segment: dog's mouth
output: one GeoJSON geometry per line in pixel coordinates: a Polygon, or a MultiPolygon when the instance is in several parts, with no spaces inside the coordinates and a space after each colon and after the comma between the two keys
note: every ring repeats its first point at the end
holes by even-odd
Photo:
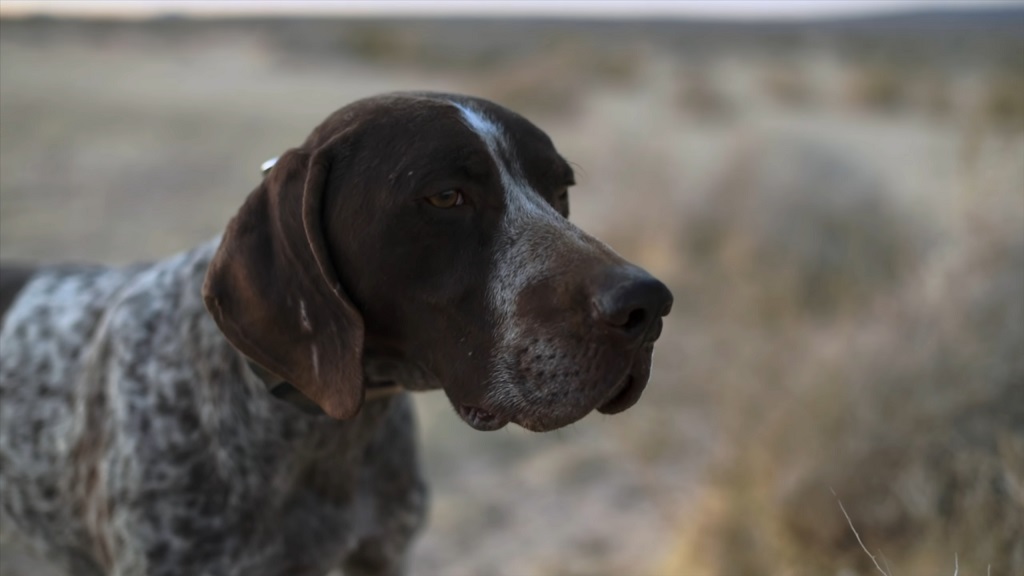
{"type": "Polygon", "coordinates": [[[653,344],[646,344],[640,348],[625,374],[620,377],[615,385],[610,387],[604,396],[594,400],[589,409],[582,405],[568,413],[544,409],[510,410],[502,406],[486,407],[476,403],[453,403],[456,411],[460,418],[474,429],[482,431],[491,431],[500,429],[512,422],[528,430],[542,432],[557,429],[572,423],[594,410],[603,414],[610,415],[625,411],[637,403],[645,389],[651,369],[650,355],[653,344]]]}
{"type": "Polygon", "coordinates": [[[465,404],[459,404],[456,409],[459,415],[467,424],[476,429],[482,431],[490,431],[497,430],[507,425],[510,420],[506,418],[499,416],[493,412],[476,406],[472,406],[465,404]]]}

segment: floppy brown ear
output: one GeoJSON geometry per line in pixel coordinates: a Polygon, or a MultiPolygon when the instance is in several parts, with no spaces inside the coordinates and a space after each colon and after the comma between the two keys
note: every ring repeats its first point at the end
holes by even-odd
{"type": "Polygon", "coordinates": [[[250,195],[228,226],[206,274],[203,293],[207,308],[230,343],[258,365],[296,388],[332,418],[346,419],[358,413],[364,398],[362,361],[364,337],[363,320],[343,290],[327,249],[321,223],[324,189],[333,163],[343,162],[345,133],[314,152],[294,148],[283,155],[261,184],[250,195]]]}

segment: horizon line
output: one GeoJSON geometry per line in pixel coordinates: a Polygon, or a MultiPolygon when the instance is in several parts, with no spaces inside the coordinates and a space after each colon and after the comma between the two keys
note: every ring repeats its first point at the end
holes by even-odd
{"type": "Polygon", "coordinates": [[[672,2],[649,0],[492,0],[484,2],[445,0],[428,2],[413,0],[360,0],[338,1],[312,0],[260,0],[245,2],[234,0],[209,0],[194,2],[167,0],[136,0],[130,3],[113,0],[0,0],[0,18],[22,19],[42,16],[87,19],[143,20],[172,17],[203,19],[234,18],[316,17],[321,16],[363,18],[441,17],[589,19],[627,19],[662,18],[743,22],[787,22],[822,19],[866,18],[907,13],[947,10],[969,13],[985,8],[1024,7],[1024,0],[835,0],[828,2],[817,0],[733,0],[672,2]]]}

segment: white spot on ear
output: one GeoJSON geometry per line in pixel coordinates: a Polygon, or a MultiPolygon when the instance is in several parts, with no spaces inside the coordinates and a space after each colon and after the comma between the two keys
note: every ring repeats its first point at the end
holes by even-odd
{"type": "Polygon", "coordinates": [[[312,327],[310,321],[308,317],[304,300],[300,299],[299,301],[300,307],[301,324],[305,331],[312,332],[312,327]]]}

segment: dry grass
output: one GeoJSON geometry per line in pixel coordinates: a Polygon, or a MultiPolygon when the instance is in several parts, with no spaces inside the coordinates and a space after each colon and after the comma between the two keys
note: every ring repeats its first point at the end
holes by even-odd
{"type": "Polygon", "coordinates": [[[991,78],[985,92],[982,105],[984,117],[994,125],[1018,130],[1024,127],[1024,69],[1019,69],[1014,72],[999,74],[991,78]]]}
{"type": "Polygon", "coordinates": [[[894,112],[907,105],[909,100],[906,72],[884,64],[863,64],[851,70],[847,87],[849,102],[854,105],[876,111],[889,112],[894,112]]]}
{"type": "Polygon", "coordinates": [[[779,61],[766,65],[761,81],[764,89],[774,101],[786,106],[799,108],[811,106],[815,103],[817,96],[811,83],[806,76],[806,72],[799,67],[793,66],[791,62],[779,61]]]}
{"type": "Polygon", "coordinates": [[[925,241],[920,221],[915,220],[867,166],[858,165],[849,152],[826,141],[779,137],[744,143],[722,170],[721,179],[703,201],[686,215],[681,247],[709,285],[730,285],[731,291],[717,293],[730,301],[719,303],[734,313],[753,315],[752,322],[807,322],[809,317],[831,317],[842,313],[862,310],[869,302],[913,270],[921,258],[925,241]]]}
{"type": "MultiPolygon", "coordinates": [[[[892,278],[870,288],[879,301],[838,322],[791,325],[743,367],[743,373],[762,382],[723,396],[729,439],[714,470],[700,511],[684,529],[679,549],[666,566],[665,574],[756,575],[868,574],[875,569],[872,559],[863,553],[862,543],[887,562],[895,573],[934,574],[947,571],[954,551],[960,565],[981,574],[989,564],[998,575],[1024,572],[1024,340],[1024,205],[1014,213],[1011,223],[959,236],[945,255],[932,257],[921,271],[894,285],[892,278]],[[836,510],[837,496],[846,509],[836,510]]],[[[756,266],[750,277],[772,276],[756,266]]],[[[896,244],[872,255],[882,259],[896,244]]],[[[872,235],[885,237],[885,231],[872,228],[872,235]]]]}
{"type": "Polygon", "coordinates": [[[714,68],[703,63],[698,63],[683,69],[679,75],[679,80],[676,99],[680,110],[684,113],[696,118],[717,121],[730,118],[736,112],[736,105],[728,92],[723,88],[714,68]]]}
{"type": "Polygon", "coordinates": [[[570,38],[549,39],[543,47],[528,54],[481,70],[475,91],[482,96],[502,101],[507,105],[526,114],[558,115],[564,119],[579,112],[588,94],[618,86],[628,85],[633,79],[641,62],[639,49],[633,45],[612,49],[595,44],[584,38],[570,38]]]}

